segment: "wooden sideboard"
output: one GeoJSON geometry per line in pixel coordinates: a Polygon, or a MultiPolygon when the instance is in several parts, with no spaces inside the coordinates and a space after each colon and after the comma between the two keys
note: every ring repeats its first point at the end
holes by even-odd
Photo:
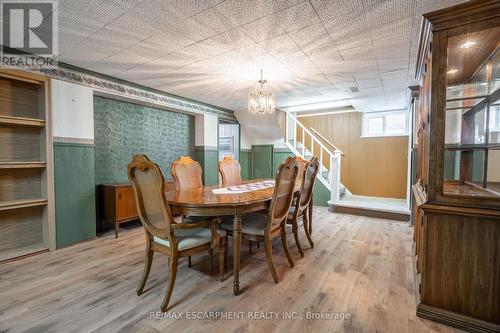
{"type": "MultiPolygon", "coordinates": [[[[115,234],[115,238],[118,238],[120,224],[126,222],[138,219],[138,215],[135,202],[132,186],[128,183],[115,183],[113,184],[101,184],[98,189],[99,197],[99,214],[98,221],[99,225],[98,229],[102,230],[103,221],[114,224],[115,234]]],[[[175,190],[175,181],[172,179],[165,179],[165,191],[175,190]]]]}

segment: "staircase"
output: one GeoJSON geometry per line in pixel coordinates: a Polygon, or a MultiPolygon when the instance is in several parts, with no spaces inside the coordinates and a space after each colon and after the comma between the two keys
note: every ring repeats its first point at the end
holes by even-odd
{"type": "Polygon", "coordinates": [[[284,143],[295,155],[309,160],[312,156],[317,156],[320,163],[320,168],[317,178],[330,192],[330,202],[336,202],[340,201],[341,197],[350,193],[340,181],[341,160],[344,153],[339,149],[325,139],[318,133],[313,130],[306,129],[291,113],[285,112],[284,119],[285,124],[284,143]]]}
{"type": "Polygon", "coordinates": [[[291,114],[285,111],[278,120],[284,129],[284,144],[296,155],[308,160],[313,156],[319,157],[320,165],[320,169],[317,178],[330,192],[329,210],[333,212],[350,214],[401,221],[408,221],[409,217],[409,212],[406,200],[401,199],[383,198],[366,196],[354,195],[341,183],[340,178],[341,163],[344,153],[320,134],[312,128],[308,129],[291,114]]]}

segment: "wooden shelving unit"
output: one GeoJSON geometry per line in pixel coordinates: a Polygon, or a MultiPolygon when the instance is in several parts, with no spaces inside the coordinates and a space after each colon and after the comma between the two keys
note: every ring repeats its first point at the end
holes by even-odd
{"type": "Polygon", "coordinates": [[[0,115],[0,125],[13,126],[19,126],[38,127],[43,128],[45,125],[45,121],[40,119],[27,118],[21,117],[16,117],[6,116],[0,115]]]}
{"type": "Polygon", "coordinates": [[[50,131],[48,119],[50,119],[49,100],[49,82],[45,77],[12,70],[0,70],[0,261],[55,248],[55,232],[53,206],[52,152],[50,131]]]}
{"type": "Polygon", "coordinates": [[[7,210],[24,208],[31,207],[39,206],[43,206],[47,205],[47,199],[22,199],[18,200],[6,201],[1,201],[0,204],[0,211],[7,210]]]}
{"type": "Polygon", "coordinates": [[[36,168],[46,168],[47,164],[48,163],[36,161],[25,161],[23,162],[0,162],[0,169],[17,169],[36,168]]]}

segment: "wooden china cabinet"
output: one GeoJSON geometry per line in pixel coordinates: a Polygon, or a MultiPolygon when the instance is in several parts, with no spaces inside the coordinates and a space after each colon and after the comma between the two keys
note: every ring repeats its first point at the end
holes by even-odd
{"type": "Polygon", "coordinates": [[[421,84],[418,117],[418,161],[417,182],[413,187],[415,199],[413,210],[414,217],[415,273],[417,289],[417,315],[473,332],[500,332],[500,50],[500,1],[482,1],[469,2],[445,9],[425,14],[421,31],[417,69],[417,77],[421,84]]]}

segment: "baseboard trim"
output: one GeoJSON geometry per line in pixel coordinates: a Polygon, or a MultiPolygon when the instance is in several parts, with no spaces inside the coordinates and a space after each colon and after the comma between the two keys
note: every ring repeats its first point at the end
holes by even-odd
{"type": "Polygon", "coordinates": [[[495,324],[468,316],[454,312],[438,308],[424,304],[418,304],[417,309],[417,316],[438,322],[463,330],[476,333],[495,333],[500,332],[500,325],[495,324]]]}
{"type": "Polygon", "coordinates": [[[410,218],[410,215],[406,213],[400,213],[390,212],[373,209],[354,207],[343,206],[335,204],[329,204],[329,210],[330,212],[347,214],[377,218],[391,220],[408,222],[410,218]]]}

